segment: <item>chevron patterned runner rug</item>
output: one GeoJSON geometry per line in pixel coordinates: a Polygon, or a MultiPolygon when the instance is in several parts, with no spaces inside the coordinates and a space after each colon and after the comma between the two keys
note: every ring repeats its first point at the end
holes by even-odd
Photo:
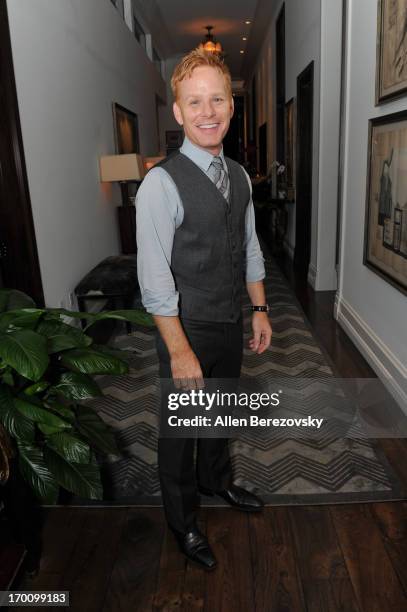
{"type": "MultiPolygon", "coordinates": [[[[403,488],[381,450],[373,440],[339,437],[330,429],[316,439],[297,435],[289,439],[286,434],[273,435],[242,432],[230,445],[235,481],[261,495],[266,503],[273,505],[339,503],[404,499],[403,488]]],[[[129,359],[130,373],[121,377],[97,377],[105,396],[89,402],[106,422],[115,430],[122,453],[120,458],[112,458],[104,463],[105,481],[109,502],[114,504],[161,505],[156,453],[158,424],[158,363],[155,348],[155,330],[143,330],[127,335],[122,332],[110,343],[134,353],[129,359]]],[[[265,381],[284,376],[294,380],[335,378],[333,366],[316,339],[299,304],[274,261],[270,259],[266,261],[267,275],[266,287],[273,327],[272,347],[262,355],[255,355],[245,348],[242,372],[243,380],[265,381]]],[[[249,301],[244,305],[245,347],[251,337],[249,301]]],[[[202,505],[224,505],[213,502],[213,498],[203,498],[202,505]]]]}

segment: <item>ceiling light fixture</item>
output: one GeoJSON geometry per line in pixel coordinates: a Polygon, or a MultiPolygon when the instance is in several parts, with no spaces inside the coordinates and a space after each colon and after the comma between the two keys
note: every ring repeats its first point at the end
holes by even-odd
{"type": "Polygon", "coordinates": [[[247,25],[248,25],[252,22],[250,20],[246,20],[245,23],[247,25]]]}
{"type": "Polygon", "coordinates": [[[223,51],[221,43],[217,41],[214,37],[211,32],[213,30],[213,26],[209,25],[204,28],[208,30],[203,41],[199,44],[198,48],[207,52],[213,53],[222,54],[223,51]]]}

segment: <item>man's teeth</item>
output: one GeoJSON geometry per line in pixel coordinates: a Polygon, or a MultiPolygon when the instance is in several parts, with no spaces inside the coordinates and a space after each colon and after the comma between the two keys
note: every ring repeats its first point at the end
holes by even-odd
{"type": "Polygon", "coordinates": [[[198,127],[206,129],[208,129],[212,128],[217,127],[218,124],[205,124],[207,125],[202,125],[198,126],[198,127]]]}

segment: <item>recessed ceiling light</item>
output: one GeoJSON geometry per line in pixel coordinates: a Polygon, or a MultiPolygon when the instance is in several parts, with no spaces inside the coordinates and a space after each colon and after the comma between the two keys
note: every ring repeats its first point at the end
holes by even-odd
{"type": "Polygon", "coordinates": [[[240,50],[240,53],[243,54],[244,54],[244,50],[240,50]]]}
{"type": "Polygon", "coordinates": [[[252,22],[250,20],[246,20],[245,23],[247,25],[248,25],[252,22]]]}
{"type": "Polygon", "coordinates": [[[247,40],[247,37],[242,37],[242,40],[245,41],[247,40]]]}

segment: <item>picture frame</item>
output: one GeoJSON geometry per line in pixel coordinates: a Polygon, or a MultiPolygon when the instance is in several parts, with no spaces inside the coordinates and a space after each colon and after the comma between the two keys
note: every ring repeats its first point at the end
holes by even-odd
{"type": "Polygon", "coordinates": [[[287,199],[291,201],[295,200],[295,172],[296,168],[295,159],[296,141],[295,143],[296,135],[296,116],[295,112],[296,108],[295,99],[293,96],[285,105],[285,157],[287,192],[287,199]]]}
{"type": "Polygon", "coordinates": [[[363,264],[407,296],[407,125],[407,110],[369,120],[368,159],[363,264]]]}
{"type": "Polygon", "coordinates": [[[138,124],[138,119],[137,114],[114,101],[112,108],[113,108],[113,115],[114,131],[116,154],[130,154],[135,153],[140,154],[140,150],[138,124]]]}
{"type": "Polygon", "coordinates": [[[403,0],[378,0],[376,79],[376,105],[403,96],[407,94],[407,34],[406,30],[407,16],[407,3],[403,0]]]}

